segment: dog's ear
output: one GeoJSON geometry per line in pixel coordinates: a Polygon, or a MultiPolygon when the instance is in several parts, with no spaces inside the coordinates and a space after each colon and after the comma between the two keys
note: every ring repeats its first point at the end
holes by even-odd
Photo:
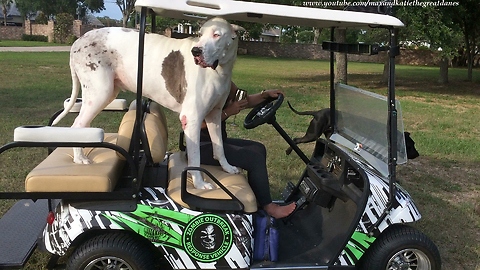
{"type": "Polygon", "coordinates": [[[232,34],[232,39],[235,39],[237,36],[238,31],[247,31],[242,27],[238,25],[232,24],[231,23],[232,28],[233,36],[232,34]]]}

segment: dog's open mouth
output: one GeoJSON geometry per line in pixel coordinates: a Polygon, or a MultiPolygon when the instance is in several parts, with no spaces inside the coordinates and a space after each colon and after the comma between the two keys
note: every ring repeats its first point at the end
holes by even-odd
{"type": "Polygon", "coordinates": [[[218,65],[218,60],[215,60],[212,65],[208,65],[203,58],[204,57],[199,56],[195,56],[194,58],[195,64],[201,66],[203,68],[211,67],[214,71],[218,65]]]}

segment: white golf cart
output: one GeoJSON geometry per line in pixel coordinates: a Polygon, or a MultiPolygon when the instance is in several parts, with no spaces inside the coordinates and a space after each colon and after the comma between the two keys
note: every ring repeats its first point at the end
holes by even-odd
{"type": "MultiPolygon", "coordinates": [[[[127,101],[117,100],[105,109],[126,112],[117,134],[104,134],[103,130],[94,128],[75,129],[46,126],[24,126],[16,129],[13,142],[1,147],[0,153],[16,147],[50,147],[53,151],[26,177],[26,192],[1,192],[0,199],[22,199],[0,220],[0,268],[23,267],[37,244],[52,255],[47,267],[55,270],[61,257],[66,263],[66,268],[74,270],[107,269],[150,270],[162,267],[176,269],[300,269],[304,270],[331,269],[440,270],[441,264],[438,249],[424,234],[404,224],[419,220],[421,216],[410,196],[396,181],[396,165],[406,161],[402,119],[399,105],[396,101],[394,84],[395,58],[399,51],[396,42],[396,29],[403,26],[402,22],[389,15],[223,0],[136,0],[136,8],[141,14],[139,38],[137,100],[127,109],[127,101]],[[332,29],[346,27],[370,27],[383,28],[390,33],[391,40],[389,48],[359,44],[324,42],[323,49],[331,52],[331,118],[335,133],[328,140],[319,138],[310,159],[303,153],[276,121],[275,112],[282,105],[283,97],[260,104],[249,113],[243,125],[247,128],[253,128],[264,123],[271,124],[305,163],[305,169],[296,184],[289,183],[282,195],[285,203],[296,202],[296,209],[290,216],[277,222],[280,235],[277,262],[253,260],[254,227],[252,218],[257,210],[256,199],[243,175],[229,175],[216,166],[188,167],[184,151],[166,154],[167,136],[165,118],[159,104],[142,99],[142,85],[145,29],[147,15],[151,15],[153,28],[156,16],[197,20],[218,16],[231,20],[287,25],[311,26],[332,29]],[[390,60],[390,75],[387,98],[350,86],[333,83],[333,52],[374,54],[383,49],[388,49],[390,60]],[[211,190],[196,190],[188,180],[188,171],[199,170],[218,188],[211,190]],[[72,164],[70,147],[86,147],[94,165],[72,164]]],[[[79,112],[77,106],[71,112],[79,112]]]]}

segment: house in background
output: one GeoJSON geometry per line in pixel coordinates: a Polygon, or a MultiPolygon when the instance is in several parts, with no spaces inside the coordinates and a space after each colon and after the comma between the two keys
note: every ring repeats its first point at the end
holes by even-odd
{"type": "Polygon", "coordinates": [[[264,31],[263,31],[258,40],[258,41],[265,42],[280,42],[281,29],[279,28],[271,28],[264,31]]]}
{"type": "MultiPolygon", "coordinates": [[[[7,6],[7,25],[12,26],[22,26],[24,22],[22,17],[20,13],[16,7],[15,3],[13,3],[7,6]]],[[[4,22],[5,20],[3,12],[0,12],[0,20],[2,27],[4,24],[4,22]]]]}

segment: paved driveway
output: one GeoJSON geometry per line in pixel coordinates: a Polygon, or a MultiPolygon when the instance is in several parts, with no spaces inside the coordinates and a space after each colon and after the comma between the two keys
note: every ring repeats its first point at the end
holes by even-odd
{"type": "Polygon", "coordinates": [[[63,51],[70,51],[70,46],[46,46],[44,47],[0,47],[0,52],[8,51],[9,52],[44,52],[63,51]]]}

